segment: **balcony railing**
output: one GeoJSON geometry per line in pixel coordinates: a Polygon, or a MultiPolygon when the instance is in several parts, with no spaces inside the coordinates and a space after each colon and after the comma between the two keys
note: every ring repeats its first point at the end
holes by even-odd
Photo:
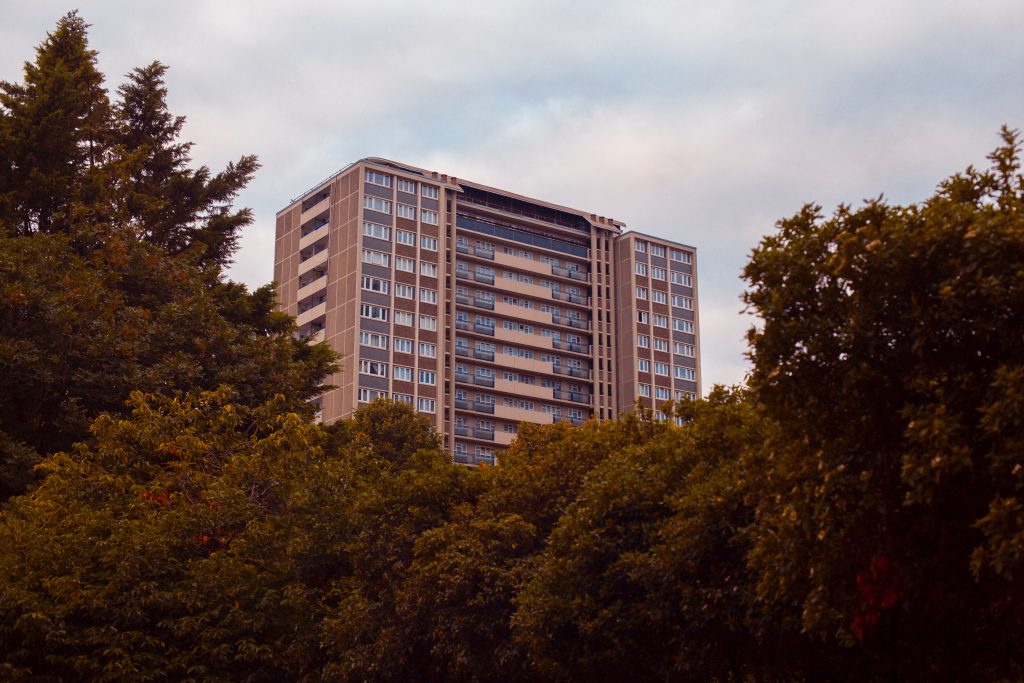
{"type": "Polygon", "coordinates": [[[454,377],[455,381],[469,383],[469,377],[468,373],[455,372],[454,377]]]}
{"type": "Polygon", "coordinates": [[[301,233],[301,237],[305,237],[329,225],[329,221],[325,220],[325,221],[302,231],[301,233]]]}
{"type": "Polygon", "coordinates": [[[470,408],[470,404],[468,400],[464,399],[457,398],[453,400],[455,408],[460,409],[468,410],[470,408]]]}
{"type": "Polygon", "coordinates": [[[553,390],[553,396],[555,399],[568,400],[589,405],[591,402],[591,395],[586,393],[568,391],[558,390],[553,390]]]}
{"type": "Polygon", "coordinates": [[[494,430],[484,428],[474,427],[472,431],[473,437],[481,439],[490,440],[494,441],[494,430]]]}
{"type": "Polygon", "coordinates": [[[465,305],[469,305],[471,300],[468,295],[460,294],[456,294],[455,299],[456,303],[465,305]]]}
{"type": "Polygon", "coordinates": [[[478,270],[474,272],[474,279],[479,282],[493,285],[495,280],[493,275],[478,270]]]}
{"type": "Polygon", "coordinates": [[[556,299],[582,305],[590,305],[590,298],[583,296],[571,294],[559,291],[552,290],[551,293],[552,297],[556,299]]]}
{"type": "Polygon", "coordinates": [[[455,325],[456,329],[461,330],[467,331],[471,329],[471,324],[467,321],[460,320],[456,320],[455,325]]]}
{"type": "Polygon", "coordinates": [[[562,316],[556,314],[552,314],[552,322],[558,324],[572,327],[576,329],[586,330],[590,330],[590,321],[574,318],[562,316]]]}
{"type": "Polygon", "coordinates": [[[553,365],[553,371],[557,374],[586,379],[590,379],[592,371],[579,368],[569,367],[570,366],[553,365]]]}
{"type": "Polygon", "coordinates": [[[474,323],[474,330],[478,333],[494,336],[495,334],[495,327],[492,325],[487,325],[479,323],[474,323]]]}
{"type": "Polygon", "coordinates": [[[471,246],[463,244],[456,244],[456,250],[458,253],[469,254],[485,259],[494,260],[494,250],[471,246]]]}
{"type": "Polygon", "coordinates": [[[552,339],[552,346],[557,349],[570,351],[585,354],[590,354],[590,349],[584,345],[562,341],[556,339],[552,339]]]}
{"type": "Polygon", "coordinates": [[[494,299],[489,299],[478,297],[474,297],[474,305],[478,307],[483,308],[490,310],[494,310],[495,304],[494,299]]]}
{"type": "Polygon", "coordinates": [[[561,267],[553,264],[551,267],[552,274],[577,280],[586,282],[589,281],[589,275],[584,272],[561,267]]]}
{"type": "Polygon", "coordinates": [[[553,421],[554,423],[563,422],[568,422],[574,425],[578,426],[583,424],[584,420],[581,418],[566,417],[558,416],[554,416],[553,421]]]}
{"type": "Polygon", "coordinates": [[[487,413],[492,414],[495,412],[495,405],[492,403],[485,403],[478,401],[474,401],[473,408],[475,411],[487,413]]]}
{"type": "Polygon", "coordinates": [[[454,428],[455,436],[470,436],[470,431],[469,427],[461,425],[456,425],[454,428]]]}
{"type": "Polygon", "coordinates": [[[473,383],[477,385],[482,386],[493,388],[495,384],[495,378],[476,374],[473,377],[473,383]]]}
{"type": "Polygon", "coordinates": [[[474,349],[472,355],[476,358],[481,360],[494,361],[495,355],[493,351],[489,351],[480,349],[474,349]]]}
{"type": "Polygon", "coordinates": [[[455,352],[457,356],[471,356],[472,354],[471,350],[467,347],[462,347],[456,346],[455,352]]]}

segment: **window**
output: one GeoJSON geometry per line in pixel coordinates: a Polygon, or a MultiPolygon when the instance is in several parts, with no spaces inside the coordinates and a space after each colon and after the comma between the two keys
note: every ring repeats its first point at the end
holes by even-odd
{"type": "Polygon", "coordinates": [[[413,398],[411,395],[398,393],[393,393],[393,400],[397,402],[401,402],[409,405],[413,405],[413,398]]]}
{"type": "Polygon", "coordinates": [[[643,397],[651,397],[651,386],[647,384],[639,384],[639,395],[643,397]]]}
{"type": "Polygon", "coordinates": [[[646,359],[638,359],[638,370],[641,372],[650,372],[650,361],[646,359]]]}
{"type": "Polygon", "coordinates": [[[408,193],[412,194],[416,193],[417,186],[416,182],[405,179],[399,178],[397,182],[397,186],[398,190],[408,193]]]}
{"type": "Polygon", "coordinates": [[[435,358],[437,355],[437,348],[435,344],[431,343],[423,342],[419,342],[419,355],[424,357],[435,358]]]}
{"type": "Polygon", "coordinates": [[[650,337],[647,335],[638,335],[637,339],[637,343],[638,347],[643,348],[649,348],[650,344],[650,337]]]}
{"type": "Polygon", "coordinates": [[[425,235],[421,235],[420,240],[420,245],[422,249],[433,251],[437,251],[437,247],[438,243],[436,238],[429,236],[425,235]]]}
{"type": "Polygon", "coordinates": [[[654,338],[654,346],[655,350],[667,352],[669,349],[669,344],[668,340],[659,338],[654,338]]]}
{"type": "Polygon", "coordinates": [[[637,311],[637,319],[638,323],[647,324],[649,323],[649,313],[644,311],[637,311]]]}
{"type": "Polygon", "coordinates": [[[390,241],[391,235],[391,228],[389,227],[370,222],[363,222],[363,232],[364,236],[390,241]]]}
{"type": "Polygon", "coordinates": [[[368,361],[364,360],[360,362],[360,373],[363,374],[387,378],[388,374],[388,367],[387,363],[375,361],[368,361]]]}
{"type": "Polygon", "coordinates": [[[415,260],[410,258],[396,256],[395,261],[395,269],[406,272],[415,272],[415,260]]]}
{"type": "Polygon", "coordinates": [[[651,244],[650,247],[650,253],[652,256],[665,257],[665,248],[659,245],[651,244]]]}
{"type": "Polygon", "coordinates": [[[391,188],[392,180],[391,176],[375,171],[367,169],[365,175],[366,182],[376,185],[391,188]]]}
{"type": "Polygon", "coordinates": [[[655,387],[655,397],[660,400],[666,400],[670,399],[671,394],[669,388],[663,387],[655,387]]]}
{"type": "Polygon", "coordinates": [[[423,398],[419,398],[417,404],[418,410],[421,412],[430,413],[432,414],[436,412],[436,403],[434,399],[423,398]]]}
{"type": "Polygon", "coordinates": [[[389,214],[391,213],[391,202],[383,199],[371,196],[366,196],[364,199],[364,208],[367,209],[389,214]]]}
{"type": "Polygon", "coordinates": [[[415,220],[416,216],[416,207],[404,204],[398,203],[396,207],[396,215],[401,218],[415,220]]]}
{"type": "Polygon", "coordinates": [[[436,385],[436,373],[433,371],[424,370],[420,370],[418,374],[419,382],[420,384],[431,385],[436,385]]]}
{"type": "MultiPolygon", "coordinates": [[[[405,338],[394,338],[394,352],[413,353],[413,340],[405,338]]],[[[396,324],[397,322],[398,315],[396,311],[396,324]]]]}
{"type": "Polygon", "coordinates": [[[643,276],[647,276],[648,272],[647,269],[647,265],[643,263],[637,263],[635,271],[637,275],[643,276]]]}
{"type": "Polygon", "coordinates": [[[657,290],[652,290],[652,300],[654,303],[667,304],[668,300],[668,296],[666,292],[661,291],[657,290]]]}
{"type": "Polygon", "coordinates": [[[660,267],[652,266],[651,271],[651,277],[655,279],[662,280],[666,280],[667,275],[665,269],[660,267]]]}
{"type": "Polygon", "coordinates": [[[689,297],[682,297],[681,308],[688,310],[693,310],[693,299],[689,297]]]}
{"type": "Polygon", "coordinates": [[[387,392],[363,388],[359,388],[358,393],[358,401],[362,403],[367,403],[377,399],[378,398],[387,398],[387,392]]]}
{"type": "Polygon", "coordinates": [[[389,337],[386,335],[364,331],[360,331],[360,343],[363,345],[386,350],[388,347],[388,341],[389,337]]]}
{"type": "Polygon", "coordinates": [[[655,374],[665,376],[669,376],[669,364],[659,362],[655,362],[654,365],[655,370],[655,374]]]}
{"type": "Polygon", "coordinates": [[[414,315],[411,312],[395,310],[394,323],[396,325],[413,326],[414,315]]]}
{"type": "Polygon", "coordinates": [[[647,253],[647,243],[643,241],[637,240],[635,243],[635,250],[640,253],[647,253]]]}
{"type": "Polygon", "coordinates": [[[437,277],[437,265],[432,263],[420,261],[420,274],[424,276],[431,277],[437,277]]]}
{"type": "Polygon", "coordinates": [[[683,320],[679,319],[673,319],[673,330],[693,334],[694,332],[694,326],[692,321],[683,320]]]}
{"type": "Polygon", "coordinates": [[[515,331],[530,334],[534,334],[534,330],[533,326],[506,320],[502,322],[505,330],[515,331]]]}
{"type": "Polygon", "coordinates": [[[648,296],[648,289],[645,287],[641,287],[637,286],[636,289],[636,298],[642,300],[647,300],[648,296]]]}
{"type": "Polygon", "coordinates": [[[432,210],[422,209],[421,212],[421,221],[426,224],[437,225],[438,223],[438,213],[432,210]]]}
{"type": "Polygon", "coordinates": [[[659,314],[654,314],[654,325],[659,327],[663,327],[667,328],[669,319],[668,316],[659,314]]]}
{"type": "Polygon", "coordinates": [[[438,188],[434,186],[430,186],[422,183],[421,188],[421,192],[422,196],[427,198],[438,199],[438,188]]]}
{"type": "Polygon", "coordinates": [[[678,379],[691,381],[695,381],[695,370],[691,368],[681,367],[676,366],[675,371],[675,378],[678,379]]]}
{"type": "Polygon", "coordinates": [[[415,295],[415,287],[407,284],[399,283],[395,283],[395,296],[398,298],[413,299],[415,295]]]}
{"type": "Polygon", "coordinates": [[[420,329],[431,331],[436,331],[437,327],[437,318],[432,316],[420,315],[419,318],[419,325],[420,329]]]}
{"type": "Polygon", "coordinates": [[[368,318],[385,321],[389,320],[389,308],[367,304],[361,304],[361,316],[368,318]]]}
{"type": "Polygon", "coordinates": [[[413,370],[411,367],[395,365],[394,368],[394,374],[393,376],[395,380],[406,381],[412,382],[413,378],[413,370]]]}
{"type": "Polygon", "coordinates": [[[583,414],[582,410],[574,408],[569,408],[568,414],[571,419],[578,420],[583,420],[583,414]]]}
{"type": "Polygon", "coordinates": [[[691,275],[677,272],[673,272],[671,275],[671,279],[673,284],[681,285],[686,286],[692,286],[692,279],[691,275]]]}
{"type": "Polygon", "coordinates": [[[675,353],[684,356],[690,357],[694,357],[695,351],[694,345],[678,342],[674,343],[674,349],[675,353]]]}
{"type": "Polygon", "coordinates": [[[504,432],[506,433],[517,434],[517,425],[513,423],[504,423],[503,426],[504,432]]]}
{"type": "Polygon", "coordinates": [[[421,288],[420,293],[420,301],[426,303],[437,303],[437,294],[436,290],[421,288]]]}
{"type": "Polygon", "coordinates": [[[377,292],[383,294],[388,294],[390,281],[368,276],[362,276],[361,281],[362,285],[362,289],[377,292]]]}
{"type": "Polygon", "coordinates": [[[688,264],[692,263],[691,262],[691,255],[689,252],[685,252],[677,250],[671,250],[671,256],[672,260],[688,264]]]}
{"type": "Polygon", "coordinates": [[[414,232],[403,230],[396,230],[396,243],[415,246],[416,242],[414,232]]]}
{"type": "Polygon", "coordinates": [[[390,255],[385,253],[367,249],[363,249],[363,262],[369,264],[387,267],[390,265],[390,255]]]}

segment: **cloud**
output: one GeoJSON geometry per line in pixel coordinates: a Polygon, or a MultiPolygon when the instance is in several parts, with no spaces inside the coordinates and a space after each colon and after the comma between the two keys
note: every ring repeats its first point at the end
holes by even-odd
{"type": "MultiPolygon", "coordinates": [[[[83,9],[111,87],[131,68],[158,58],[167,64],[171,107],[189,118],[185,135],[196,142],[195,159],[215,169],[245,153],[259,153],[264,167],[241,200],[255,210],[257,222],[245,235],[231,276],[254,285],[271,279],[274,213],[300,192],[358,157],[384,156],[623,220],[635,228],[699,247],[704,384],[741,382],[745,368],[743,335],[752,319],[739,315],[740,271],[750,251],[778,220],[813,200],[830,209],[884,193],[895,203],[924,199],[941,179],[969,164],[983,164],[1001,123],[1024,127],[1024,5],[1016,0],[965,3],[955,0],[766,0],[762,2],[596,1],[400,2],[396,0],[282,3],[265,1],[215,0],[184,4],[107,1],[83,9]]],[[[20,80],[20,66],[66,8],[54,1],[13,0],[0,27],[0,79],[20,80]]]]}

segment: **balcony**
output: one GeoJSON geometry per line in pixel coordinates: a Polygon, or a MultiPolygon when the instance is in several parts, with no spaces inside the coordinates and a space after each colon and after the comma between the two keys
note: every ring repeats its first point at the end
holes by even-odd
{"type": "Polygon", "coordinates": [[[494,414],[495,410],[495,405],[492,403],[486,403],[474,400],[473,406],[473,410],[490,414],[494,414]]]}
{"type": "Polygon", "coordinates": [[[297,316],[296,321],[296,325],[300,327],[326,314],[326,302],[323,302],[305,311],[297,316]]]}
{"type": "Polygon", "coordinates": [[[488,440],[493,441],[494,439],[494,429],[488,429],[477,427],[472,428],[472,436],[475,438],[488,440]]]}
{"type": "Polygon", "coordinates": [[[494,275],[484,272],[478,270],[474,272],[474,279],[479,282],[492,285],[494,284],[494,275]]]}
{"type": "Polygon", "coordinates": [[[494,351],[490,351],[481,349],[474,349],[472,355],[476,358],[482,360],[490,361],[494,361],[494,351]]]}
{"type": "Polygon", "coordinates": [[[470,436],[470,430],[468,426],[462,425],[456,425],[454,428],[454,432],[456,436],[470,436]]]}
{"type": "Polygon", "coordinates": [[[551,291],[552,298],[559,300],[581,305],[588,306],[590,305],[590,297],[571,294],[559,291],[551,291]]]}
{"type": "Polygon", "coordinates": [[[298,275],[301,277],[318,266],[325,264],[328,259],[328,250],[325,245],[323,249],[308,256],[304,257],[300,255],[300,262],[298,271],[298,275]]]}
{"type": "Polygon", "coordinates": [[[330,202],[330,194],[325,192],[322,196],[314,197],[303,202],[303,209],[300,215],[299,224],[304,224],[309,220],[329,208],[330,202]],[[307,202],[315,201],[316,203],[307,207],[307,202]]]}
{"type": "Polygon", "coordinates": [[[457,304],[468,305],[472,302],[468,295],[456,294],[455,296],[455,300],[457,304]]]}
{"type": "Polygon", "coordinates": [[[564,268],[552,264],[551,269],[551,273],[558,276],[565,277],[584,282],[589,282],[589,274],[581,271],[564,268]]]}
{"type": "Polygon", "coordinates": [[[457,330],[469,331],[471,329],[471,325],[468,321],[460,320],[455,320],[455,326],[457,330]]]}
{"type": "Polygon", "coordinates": [[[553,314],[551,316],[553,324],[557,324],[571,327],[575,329],[587,330],[589,331],[591,327],[590,321],[553,314]]]}
{"type": "Polygon", "coordinates": [[[463,347],[457,346],[454,353],[458,356],[469,356],[473,355],[471,351],[468,347],[463,347]]]}
{"type": "Polygon", "coordinates": [[[470,410],[470,405],[469,400],[465,399],[456,398],[454,401],[454,407],[457,409],[470,410]]]}
{"type": "Polygon", "coordinates": [[[469,377],[468,373],[454,372],[454,378],[456,382],[460,382],[467,383],[469,382],[469,377]]]}
{"type": "Polygon", "coordinates": [[[567,422],[579,427],[581,425],[586,421],[580,418],[578,418],[555,416],[552,421],[556,423],[563,422],[567,422]]]}
{"type": "Polygon", "coordinates": [[[474,331],[478,333],[493,336],[495,335],[495,328],[493,325],[489,325],[478,323],[474,323],[474,331]]]}
{"type": "Polygon", "coordinates": [[[495,381],[494,377],[483,376],[476,374],[473,377],[473,382],[475,385],[488,387],[489,388],[493,388],[495,385],[495,381]]]}
{"type": "Polygon", "coordinates": [[[564,375],[589,380],[591,377],[591,371],[579,368],[570,367],[568,366],[555,365],[551,367],[556,374],[564,375]]]}
{"type": "Polygon", "coordinates": [[[459,253],[471,255],[490,260],[494,260],[495,256],[495,250],[461,244],[456,244],[456,251],[459,253]]]}
{"type": "Polygon", "coordinates": [[[551,342],[553,348],[561,350],[584,354],[589,354],[591,350],[589,346],[552,339],[551,342]]]}
{"type": "Polygon", "coordinates": [[[585,393],[559,390],[553,390],[553,397],[556,399],[572,401],[588,405],[590,405],[592,399],[590,394],[585,393]]]}
{"type": "Polygon", "coordinates": [[[489,310],[494,310],[495,305],[495,301],[493,298],[489,299],[483,298],[478,296],[474,298],[474,304],[475,306],[489,310]]]}

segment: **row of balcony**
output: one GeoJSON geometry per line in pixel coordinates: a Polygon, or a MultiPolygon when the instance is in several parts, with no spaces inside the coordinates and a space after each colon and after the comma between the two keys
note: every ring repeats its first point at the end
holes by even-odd
{"type": "MultiPolygon", "coordinates": [[[[493,362],[495,358],[495,352],[483,349],[463,347],[457,346],[455,350],[456,356],[469,357],[487,361],[493,362]]],[[[568,366],[556,365],[552,364],[552,371],[557,374],[582,379],[589,380],[592,374],[591,370],[568,366]]]]}

